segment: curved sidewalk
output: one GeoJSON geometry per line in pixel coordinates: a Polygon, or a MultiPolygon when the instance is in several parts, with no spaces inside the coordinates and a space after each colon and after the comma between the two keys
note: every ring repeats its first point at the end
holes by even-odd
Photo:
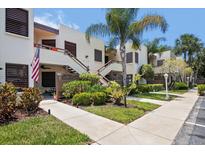
{"type": "Polygon", "coordinates": [[[134,121],[127,125],[122,124],[88,112],[82,110],[56,101],[43,101],[40,106],[40,107],[46,111],[51,108],[51,113],[56,117],[61,120],[65,123],[69,125],[83,133],[87,134],[97,144],[133,144],[171,144],[190,112],[196,101],[198,97],[195,91],[190,91],[184,94],[183,93],[183,98],[177,98],[174,100],[166,103],[157,109],[138,119],[134,121]]]}

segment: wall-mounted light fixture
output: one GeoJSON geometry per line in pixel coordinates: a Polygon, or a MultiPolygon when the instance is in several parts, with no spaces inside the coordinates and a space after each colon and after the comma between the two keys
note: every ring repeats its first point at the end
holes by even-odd
{"type": "Polygon", "coordinates": [[[0,70],[2,70],[4,69],[0,67],[0,70]]]}

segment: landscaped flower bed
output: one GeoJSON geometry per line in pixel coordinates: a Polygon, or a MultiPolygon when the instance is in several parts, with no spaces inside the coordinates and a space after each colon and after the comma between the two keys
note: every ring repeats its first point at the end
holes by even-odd
{"type": "MultiPolygon", "coordinates": [[[[63,87],[63,94],[66,99],[62,100],[61,101],[69,105],[72,105],[80,108],[87,111],[107,118],[113,120],[126,124],[129,123],[142,116],[146,113],[155,109],[159,107],[159,105],[157,105],[149,103],[133,101],[127,101],[127,106],[126,108],[122,102],[122,100],[123,96],[128,94],[132,87],[136,87],[132,85],[131,86],[124,89],[117,83],[113,81],[109,82],[109,86],[105,87],[99,84],[99,79],[96,75],[92,74],[84,74],[80,76],[80,80],[72,81],[64,84],[63,87]]],[[[154,85],[156,86],[151,85],[152,88],[155,87],[155,89],[161,89],[161,85],[154,85]]]]}
{"type": "Polygon", "coordinates": [[[11,84],[6,83],[4,84],[0,84],[0,144],[42,144],[40,145],[49,144],[88,144],[91,140],[85,135],[70,127],[53,117],[49,115],[38,107],[40,102],[42,99],[40,95],[40,91],[35,88],[27,88],[23,90],[21,94],[17,94],[16,87],[11,84]]]}

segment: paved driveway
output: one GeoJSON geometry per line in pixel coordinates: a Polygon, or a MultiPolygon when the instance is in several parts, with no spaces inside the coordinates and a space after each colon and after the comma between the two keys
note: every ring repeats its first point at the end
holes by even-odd
{"type": "Polygon", "coordinates": [[[177,144],[194,145],[204,145],[205,143],[205,97],[199,97],[199,98],[195,106],[184,124],[174,141],[173,144],[177,144]]]}

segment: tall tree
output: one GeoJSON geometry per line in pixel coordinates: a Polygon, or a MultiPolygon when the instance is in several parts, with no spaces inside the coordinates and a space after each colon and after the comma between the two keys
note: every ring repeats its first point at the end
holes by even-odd
{"type": "MultiPolygon", "coordinates": [[[[90,43],[90,37],[93,36],[98,36],[100,35],[104,37],[107,36],[110,38],[109,45],[110,48],[115,48],[118,44],[119,46],[120,54],[122,61],[122,68],[123,84],[123,88],[126,88],[127,85],[126,80],[127,75],[126,70],[126,48],[125,46],[128,41],[132,41],[132,47],[136,49],[138,49],[140,45],[140,40],[142,35],[144,31],[156,29],[154,28],[160,28],[163,33],[167,30],[167,24],[166,20],[162,16],[154,14],[147,15],[141,18],[138,18],[138,13],[139,9],[134,9],[128,8],[124,9],[120,9],[114,8],[116,9],[108,9],[105,16],[106,22],[106,23],[93,24],[88,27],[86,31],[86,38],[90,43]]],[[[126,96],[122,97],[126,108],[126,96]]]]}
{"type": "Polygon", "coordinates": [[[171,49],[171,47],[168,47],[170,46],[159,44],[163,41],[167,41],[166,40],[164,37],[159,37],[161,38],[155,38],[154,40],[150,41],[149,41],[146,43],[145,44],[146,48],[147,46],[148,58],[148,63],[151,64],[152,64],[152,59],[154,55],[154,54],[158,53],[159,54],[163,53],[163,52],[171,49]]]}
{"type": "Polygon", "coordinates": [[[184,59],[184,61],[188,63],[188,65],[192,67],[194,65],[192,65],[194,61],[194,60],[199,52],[201,52],[202,48],[203,48],[203,44],[199,38],[198,38],[192,34],[184,34],[179,37],[181,38],[176,39],[175,44],[174,52],[178,55],[182,55],[184,59]]]}

